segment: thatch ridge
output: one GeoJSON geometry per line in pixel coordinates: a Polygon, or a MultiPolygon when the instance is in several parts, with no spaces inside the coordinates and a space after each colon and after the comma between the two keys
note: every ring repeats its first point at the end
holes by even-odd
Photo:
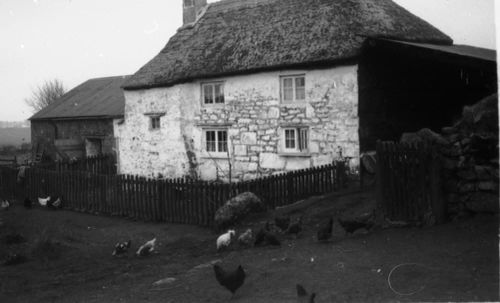
{"type": "Polygon", "coordinates": [[[451,44],[453,40],[426,22],[415,16],[390,0],[225,0],[210,4],[202,17],[192,26],[181,28],[168,42],[162,51],[139,70],[124,85],[124,89],[136,89],[171,85],[199,78],[243,73],[295,66],[305,66],[310,63],[319,62],[330,64],[356,57],[359,53],[363,42],[368,37],[385,38],[413,42],[444,44],[451,44]]]}

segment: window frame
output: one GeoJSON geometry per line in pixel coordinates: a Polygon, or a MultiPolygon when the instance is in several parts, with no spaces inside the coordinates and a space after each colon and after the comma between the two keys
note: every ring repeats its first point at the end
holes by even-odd
{"type": "Polygon", "coordinates": [[[306,75],[304,74],[292,74],[290,75],[280,75],[280,95],[281,103],[283,104],[304,103],[306,100],[306,75]],[[290,100],[285,100],[285,81],[289,79],[293,80],[292,81],[292,99],[290,100]],[[303,88],[303,98],[301,99],[297,99],[297,79],[303,79],[303,86],[298,86],[303,88]]]}
{"type": "Polygon", "coordinates": [[[151,115],[153,116],[149,116],[150,120],[150,124],[149,126],[150,130],[157,130],[161,129],[161,116],[155,116],[151,115]],[[157,123],[154,122],[157,121],[157,123]]]}
{"type": "Polygon", "coordinates": [[[282,128],[281,132],[282,146],[282,152],[290,154],[309,154],[309,127],[305,126],[287,126],[282,128]],[[294,146],[293,148],[286,147],[289,140],[287,137],[287,132],[293,130],[294,134],[293,138],[294,146]]]}
{"type": "Polygon", "coordinates": [[[223,81],[211,81],[209,82],[202,82],[201,85],[201,103],[203,107],[212,107],[223,106],[226,104],[225,91],[225,82],[223,81]],[[212,89],[211,88],[212,99],[212,103],[206,103],[205,100],[205,87],[209,87],[209,85],[212,89]],[[216,86],[219,86],[222,97],[222,102],[216,102],[216,101],[218,97],[216,94],[216,86]]]}
{"type": "Polygon", "coordinates": [[[211,156],[222,157],[226,157],[230,147],[229,144],[229,132],[227,128],[204,128],[203,131],[202,143],[203,149],[207,154],[211,156]],[[214,132],[215,137],[213,143],[214,141],[214,146],[215,150],[211,151],[209,150],[208,145],[207,134],[210,132],[214,132]],[[221,138],[219,138],[221,132],[225,132],[225,141],[221,142],[225,142],[225,150],[221,151],[220,147],[221,141],[221,138]]]}

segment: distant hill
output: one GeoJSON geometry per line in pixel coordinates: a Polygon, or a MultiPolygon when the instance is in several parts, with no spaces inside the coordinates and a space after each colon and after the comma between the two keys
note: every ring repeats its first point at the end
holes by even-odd
{"type": "Polygon", "coordinates": [[[0,146],[10,145],[19,146],[24,143],[31,143],[31,133],[29,127],[12,127],[10,128],[0,128],[0,146]]]}
{"type": "Polygon", "coordinates": [[[23,128],[30,127],[30,122],[27,120],[23,120],[25,121],[0,121],[0,128],[23,128]]]}

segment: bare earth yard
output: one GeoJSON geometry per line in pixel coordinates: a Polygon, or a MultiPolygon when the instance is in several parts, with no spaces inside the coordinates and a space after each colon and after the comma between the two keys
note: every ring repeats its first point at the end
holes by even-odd
{"type": "MultiPolygon", "coordinates": [[[[499,285],[498,216],[485,214],[435,227],[387,229],[374,230],[368,233],[361,231],[346,237],[338,225],[334,225],[334,239],[328,243],[320,244],[315,241],[316,226],[331,215],[346,214],[363,211],[373,207],[372,195],[365,193],[341,197],[327,196],[306,209],[304,231],[298,238],[283,236],[281,248],[262,247],[245,249],[237,248],[218,254],[215,249],[216,234],[208,229],[185,225],[143,223],[120,218],[109,218],[64,211],[53,211],[37,208],[27,211],[19,204],[0,214],[0,261],[11,252],[22,253],[28,257],[27,263],[10,266],[0,266],[0,302],[229,302],[232,294],[218,285],[210,265],[199,266],[220,259],[224,267],[243,265],[248,275],[244,285],[240,288],[231,302],[296,302],[295,284],[300,283],[317,294],[316,302],[467,301],[499,301],[499,285]],[[145,258],[132,256],[138,245],[157,236],[157,253],[145,258]],[[111,256],[114,244],[132,238],[132,248],[128,256],[117,258],[111,256]],[[27,242],[7,245],[3,240],[7,234],[20,233],[27,242]],[[169,277],[177,279],[173,283],[154,286],[153,282],[169,277]],[[394,290],[407,295],[399,295],[389,288],[388,275],[398,264],[406,264],[393,270],[390,281],[394,290]]],[[[259,226],[273,214],[264,214],[250,220],[237,230],[241,231],[248,226],[259,226]]]]}

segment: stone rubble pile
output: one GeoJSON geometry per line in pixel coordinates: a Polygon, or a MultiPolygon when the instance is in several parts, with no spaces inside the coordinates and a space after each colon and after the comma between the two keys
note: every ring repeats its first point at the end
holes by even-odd
{"type": "Polygon", "coordinates": [[[441,134],[435,133],[428,129],[423,129],[416,133],[403,135],[401,142],[410,142],[423,141],[437,146],[442,158],[443,172],[443,178],[445,197],[448,203],[448,210],[450,214],[466,211],[479,212],[491,212],[498,213],[499,209],[499,136],[498,113],[498,97],[496,93],[471,106],[465,106],[461,119],[451,127],[444,127],[441,134]]]}

